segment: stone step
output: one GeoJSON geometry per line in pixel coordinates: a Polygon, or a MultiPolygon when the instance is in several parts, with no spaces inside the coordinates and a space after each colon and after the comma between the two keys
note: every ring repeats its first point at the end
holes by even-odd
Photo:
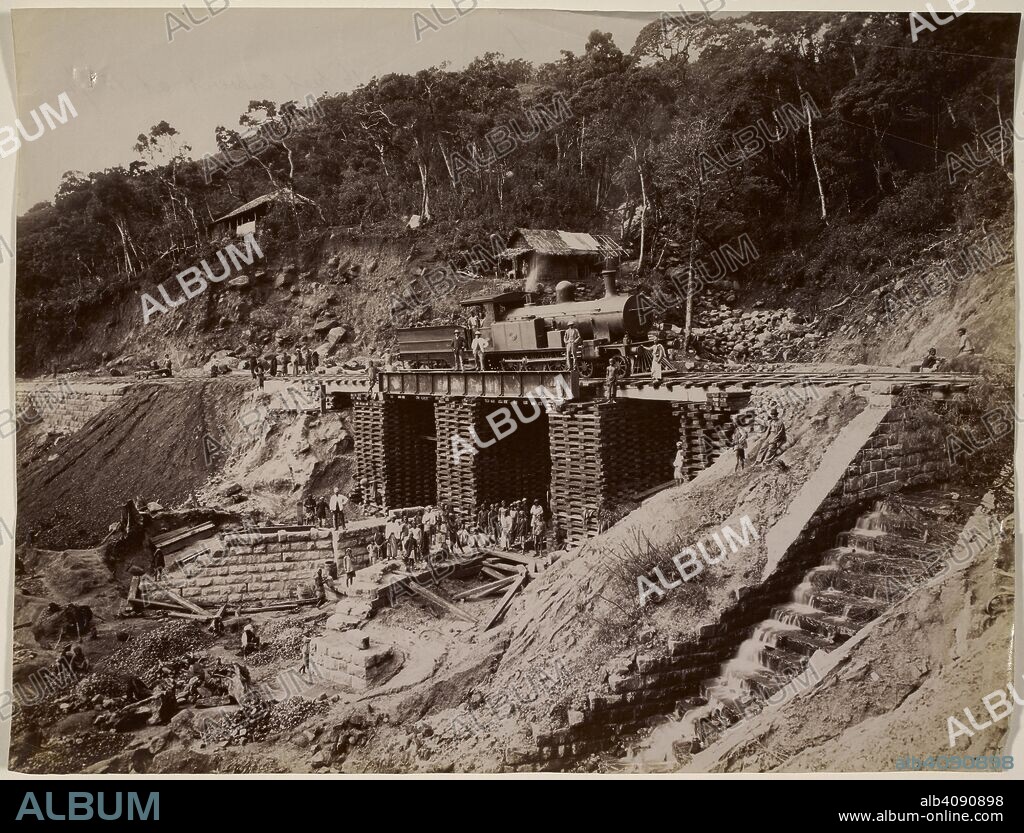
{"type": "Polygon", "coordinates": [[[935,544],[887,533],[883,531],[861,530],[851,530],[837,534],[837,547],[876,553],[928,562],[933,559],[937,548],[935,544]]]}
{"type": "Polygon", "coordinates": [[[778,620],[767,620],[754,628],[754,638],[764,642],[770,646],[794,653],[810,656],[818,650],[831,650],[843,641],[846,637],[833,639],[806,632],[797,627],[789,625],[778,620]]]}
{"type": "Polygon", "coordinates": [[[839,638],[845,640],[852,636],[860,629],[861,625],[842,615],[836,615],[807,606],[794,603],[774,607],[771,612],[772,618],[789,624],[793,624],[805,631],[832,640],[839,638]]]}
{"type": "Polygon", "coordinates": [[[840,571],[846,571],[882,575],[904,575],[917,577],[923,580],[929,573],[929,564],[918,558],[908,558],[868,551],[845,548],[834,548],[826,552],[824,562],[828,566],[834,566],[840,571]]]}
{"type": "Polygon", "coordinates": [[[807,604],[821,611],[837,616],[842,616],[862,626],[876,617],[888,607],[886,602],[875,599],[867,599],[838,591],[833,588],[811,592],[803,599],[807,604]]]}

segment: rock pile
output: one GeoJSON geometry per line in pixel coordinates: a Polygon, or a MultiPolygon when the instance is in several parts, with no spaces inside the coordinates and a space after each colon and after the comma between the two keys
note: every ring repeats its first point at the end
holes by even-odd
{"type": "Polygon", "coordinates": [[[716,308],[701,311],[699,315],[700,326],[693,330],[699,352],[704,355],[746,363],[765,361],[794,361],[819,346],[823,337],[818,330],[818,321],[806,322],[795,309],[742,311],[720,305],[716,308]]]}

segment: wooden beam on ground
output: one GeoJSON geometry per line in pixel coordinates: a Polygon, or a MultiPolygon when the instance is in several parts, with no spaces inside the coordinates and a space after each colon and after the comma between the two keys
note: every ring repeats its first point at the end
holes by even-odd
{"type": "Polygon", "coordinates": [[[500,572],[501,576],[493,576],[497,578],[510,575],[516,575],[520,573],[520,567],[511,565],[507,563],[499,561],[495,558],[484,562],[486,566],[494,572],[500,572]]]}
{"type": "Polygon", "coordinates": [[[152,578],[147,576],[147,582],[151,583],[179,604],[192,612],[210,619],[214,615],[210,612],[189,601],[175,592],[168,589],[152,578]]]}
{"type": "Polygon", "coordinates": [[[526,583],[529,579],[529,573],[523,573],[519,578],[514,581],[497,605],[483,627],[485,631],[489,629],[500,620],[511,603],[514,596],[526,583]]]}
{"type": "Polygon", "coordinates": [[[485,594],[504,587],[516,579],[512,576],[504,576],[495,581],[466,590],[453,595],[451,600],[455,601],[468,598],[480,594],[485,594]]]}
{"type": "Polygon", "coordinates": [[[167,615],[176,618],[203,621],[209,621],[211,617],[208,613],[203,615],[183,612],[175,610],[167,611],[167,615]]]}
{"type": "Polygon", "coordinates": [[[532,569],[538,565],[538,559],[532,557],[499,550],[500,551],[487,551],[490,557],[526,566],[532,569]]]}
{"type": "Polygon", "coordinates": [[[147,608],[156,608],[174,611],[195,613],[176,603],[162,602],[156,600],[144,599],[137,599],[133,604],[138,607],[147,608]]]}
{"type": "Polygon", "coordinates": [[[477,625],[477,620],[448,600],[436,593],[421,586],[415,582],[408,582],[406,586],[413,592],[430,602],[449,611],[458,618],[459,618],[477,625]]]}
{"type": "Polygon", "coordinates": [[[504,591],[516,581],[516,577],[509,577],[497,586],[492,586],[485,588],[481,588],[476,592],[464,598],[467,601],[475,601],[483,599],[487,597],[504,591]]]}

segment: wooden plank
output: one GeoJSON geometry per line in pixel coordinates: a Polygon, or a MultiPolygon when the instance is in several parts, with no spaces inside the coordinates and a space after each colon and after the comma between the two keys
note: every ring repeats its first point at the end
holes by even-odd
{"type": "Polygon", "coordinates": [[[483,630],[487,630],[497,623],[504,614],[516,593],[522,588],[529,579],[529,573],[524,573],[517,579],[516,579],[499,602],[483,626],[483,630]]]}
{"type": "Polygon", "coordinates": [[[214,530],[216,526],[211,522],[207,522],[196,526],[185,528],[179,528],[152,538],[152,543],[156,546],[166,550],[174,545],[197,535],[214,530]]]}
{"type": "Polygon", "coordinates": [[[481,572],[485,575],[493,579],[500,579],[508,576],[500,570],[497,566],[481,566],[481,572]]]}
{"type": "Polygon", "coordinates": [[[192,612],[210,619],[213,615],[208,611],[189,601],[183,597],[165,587],[154,579],[147,576],[147,582],[150,582],[179,604],[192,612]]]}
{"type": "Polygon", "coordinates": [[[204,621],[209,621],[210,617],[209,615],[201,615],[192,613],[188,613],[174,610],[175,611],[168,611],[167,615],[171,617],[184,619],[204,621]]]}
{"type": "Polygon", "coordinates": [[[488,551],[489,556],[493,558],[511,562],[517,564],[526,566],[532,569],[538,565],[538,560],[532,557],[504,551],[488,551]]]}
{"type": "Polygon", "coordinates": [[[421,586],[415,582],[408,582],[406,586],[416,594],[430,602],[447,610],[457,617],[477,625],[477,620],[464,611],[447,599],[421,586]]]}
{"type": "Polygon", "coordinates": [[[455,601],[471,597],[480,594],[486,594],[485,591],[490,592],[503,587],[515,579],[513,576],[504,576],[496,581],[460,592],[452,596],[452,600],[455,601]]]}
{"type": "Polygon", "coordinates": [[[133,603],[135,606],[145,608],[149,607],[184,612],[192,612],[178,604],[174,603],[170,603],[147,599],[136,599],[133,603]]]}
{"type": "Polygon", "coordinates": [[[493,559],[485,562],[485,564],[494,571],[502,573],[500,576],[494,576],[495,578],[518,574],[520,570],[519,566],[513,566],[510,564],[493,559]]]}
{"type": "Polygon", "coordinates": [[[465,597],[465,601],[476,601],[506,590],[510,585],[516,581],[516,578],[509,576],[504,581],[493,583],[499,586],[489,586],[488,589],[480,588],[477,592],[465,597]]]}

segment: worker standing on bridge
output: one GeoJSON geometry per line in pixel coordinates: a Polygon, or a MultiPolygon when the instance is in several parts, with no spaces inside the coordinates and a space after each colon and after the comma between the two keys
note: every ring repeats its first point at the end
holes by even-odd
{"type": "Polygon", "coordinates": [[[576,369],[577,355],[578,350],[581,340],[581,335],[574,323],[570,323],[568,327],[563,331],[563,342],[566,352],[566,366],[569,371],[576,369]]]}
{"type": "Polygon", "coordinates": [[[664,345],[661,341],[657,341],[651,348],[652,359],[651,372],[652,379],[657,385],[662,379],[665,365],[671,366],[668,360],[666,349],[664,345]]]}
{"type": "Polygon", "coordinates": [[[606,400],[610,401],[615,399],[617,390],[619,375],[619,364],[616,362],[610,362],[607,367],[605,377],[606,400]]]}
{"type": "Polygon", "coordinates": [[[485,369],[485,351],[487,344],[487,340],[481,334],[481,332],[478,328],[475,332],[474,338],[471,344],[471,348],[478,372],[485,369]]]}
{"type": "Polygon", "coordinates": [[[625,366],[623,370],[623,375],[628,376],[632,376],[634,364],[632,340],[629,334],[625,333],[622,340],[623,353],[625,360],[625,366]]]}
{"type": "Polygon", "coordinates": [[[463,358],[463,352],[465,348],[465,340],[463,332],[461,328],[456,328],[453,332],[452,349],[455,368],[459,371],[464,371],[463,358]]]}

